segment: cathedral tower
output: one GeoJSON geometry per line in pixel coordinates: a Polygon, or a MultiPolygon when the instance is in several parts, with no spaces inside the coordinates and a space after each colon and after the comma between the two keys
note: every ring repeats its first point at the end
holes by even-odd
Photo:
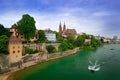
{"type": "Polygon", "coordinates": [[[66,26],[64,21],[63,30],[64,33],[66,30],[66,26]]]}
{"type": "Polygon", "coordinates": [[[62,30],[61,22],[60,23],[59,28],[59,32],[61,35],[63,31],[62,30]]]}

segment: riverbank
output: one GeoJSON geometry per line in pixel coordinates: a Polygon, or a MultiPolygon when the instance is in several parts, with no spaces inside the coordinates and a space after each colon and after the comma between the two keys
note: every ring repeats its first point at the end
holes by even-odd
{"type": "Polygon", "coordinates": [[[44,61],[47,61],[60,58],[70,55],[77,53],[79,50],[79,48],[74,48],[76,49],[65,51],[66,52],[61,52],[52,54],[48,54],[47,57],[48,58],[44,58],[46,55],[41,56],[42,58],[43,59],[39,59],[36,61],[37,60],[29,62],[23,64],[21,68],[16,68],[7,73],[3,74],[0,75],[0,80],[13,80],[14,76],[14,72],[25,69],[26,68],[40,63],[44,61]]]}
{"type": "Polygon", "coordinates": [[[90,80],[120,80],[119,74],[120,68],[119,69],[120,65],[119,63],[120,61],[120,55],[119,57],[120,48],[119,50],[120,44],[106,44],[101,47],[96,48],[98,49],[92,50],[82,50],[78,52],[74,55],[65,57],[61,59],[62,58],[54,60],[53,60],[35,65],[25,69],[15,72],[13,76],[14,76],[14,80],[50,80],[48,79],[53,80],[90,80]],[[89,62],[90,59],[93,63],[97,60],[99,65],[100,63],[101,67],[100,71],[94,73],[88,70],[89,62]]]}

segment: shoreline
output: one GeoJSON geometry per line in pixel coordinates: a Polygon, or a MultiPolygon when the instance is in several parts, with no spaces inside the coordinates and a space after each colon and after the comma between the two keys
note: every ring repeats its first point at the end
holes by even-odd
{"type": "MultiPolygon", "coordinates": [[[[79,48],[75,48],[72,50],[70,50],[62,52],[63,53],[67,53],[63,55],[60,55],[50,58],[47,59],[42,61],[36,61],[38,62],[35,61],[26,63],[24,67],[12,70],[10,72],[6,73],[0,75],[0,80],[13,80],[14,77],[13,77],[17,71],[23,70],[34,65],[41,64],[39,63],[46,62],[52,60],[61,58],[71,55],[75,54],[79,51],[81,50],[79,48]]],[[[57,55],[56,53],[55,55],[57,55]]]]}

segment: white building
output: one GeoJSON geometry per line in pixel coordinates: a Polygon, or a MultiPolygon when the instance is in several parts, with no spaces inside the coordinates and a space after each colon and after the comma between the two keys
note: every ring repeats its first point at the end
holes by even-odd
{"type": "Polygon", "coordinates": [[[49,29],[47,30],[45,30],[45,35],[48,41],[52,42],[56,42],[56,33],[53,31],[49,29]]]}

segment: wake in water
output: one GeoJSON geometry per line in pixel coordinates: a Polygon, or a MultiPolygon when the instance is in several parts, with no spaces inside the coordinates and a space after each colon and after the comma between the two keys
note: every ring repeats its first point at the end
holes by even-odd
{"type": "Polygon", "coordinates": [[[89,59],[89,63],[88,70],[93,71],[99,71],[100,69],[100,64],[97,63],[97,59],[95,63],[95,64],[91,61],[89,59]]]}

